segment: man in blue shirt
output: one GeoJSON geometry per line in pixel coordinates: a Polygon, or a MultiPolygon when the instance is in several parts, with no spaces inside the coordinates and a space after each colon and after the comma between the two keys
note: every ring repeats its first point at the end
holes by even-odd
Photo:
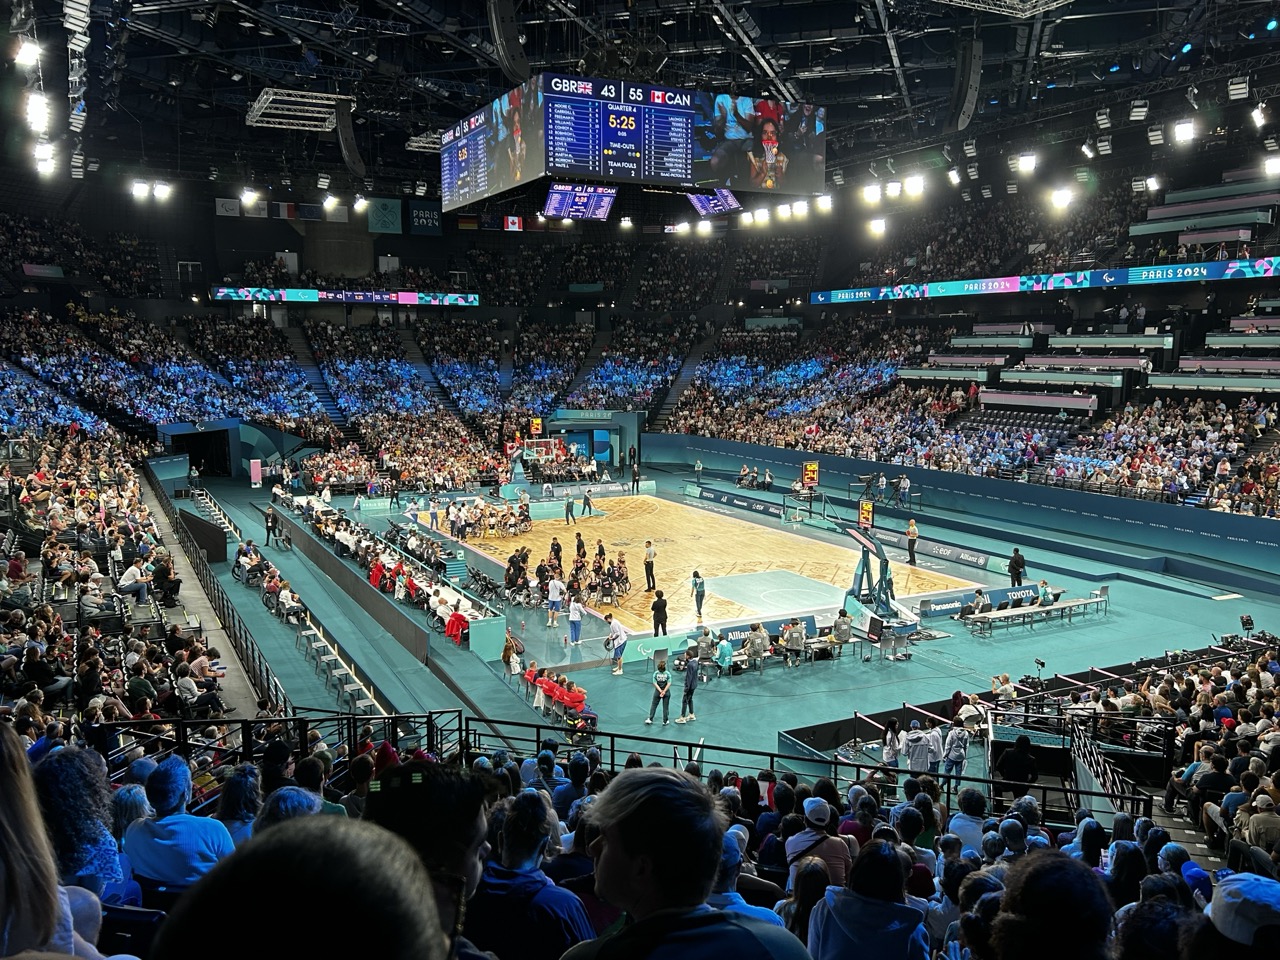
{"type": "Polygon", "coordinates": [[[720,865],[712,891],[706,902],[709,906],[728,912],[743,914],[782,927],[784,923],[779,915],[767,908],[750,905],[736,890],[736,884],[741,870],[742,852],[736,833],[729,832],[724,835],[720,865]]]}
{"type": "Polygon", "coordinates": [[[123,846],[137,875],[175,887],[186,887],[194,884],[214,867],[218,861],[234,852],[234,844],[227,829],[219,819],[187,814],[186,807],[191,797],[192,783],[190,769],[186,761],[177,755],[171,755],[159,764],[146,781],[147,798],[156,812],[154,819],[139,819],[126,829],[123,846]]]}

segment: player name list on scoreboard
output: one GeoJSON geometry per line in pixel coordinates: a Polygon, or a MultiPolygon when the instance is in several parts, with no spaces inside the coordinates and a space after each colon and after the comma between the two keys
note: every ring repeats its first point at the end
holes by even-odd
{"type": "Polygon", "coordinates": [[[623,82],[551,77],[545,91],[547,168],[549,172],[632,181],[655,180],[686,186],[693,183],[694,108],[688,94],[623,82]]]}
{"type": "Polygon", "coordinates": [[[441,150],[441,175],[443,208],[447,210],[487,196],[490,192],[487,130],[481,119],[472,130],[456,131],[454,141],[441,150]]]}

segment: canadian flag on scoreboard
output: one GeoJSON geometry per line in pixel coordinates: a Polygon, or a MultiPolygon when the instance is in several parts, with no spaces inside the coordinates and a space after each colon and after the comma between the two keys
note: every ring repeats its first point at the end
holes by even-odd
{"type": "Polygon", "coordinates": [[[504,221],[504,230],[509,231],[523,231],[522,217],[518,216],[505,216],[504,221]]]}

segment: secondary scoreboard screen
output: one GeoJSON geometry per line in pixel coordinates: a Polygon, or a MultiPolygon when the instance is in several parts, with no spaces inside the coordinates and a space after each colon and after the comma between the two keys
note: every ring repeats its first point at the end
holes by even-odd
{"type": "Polygon", "coordinates": [[[606,221],[617,194],[617,188],[600,186],[553,183],[550,188],[543,211],[545,217],[606,221]]]}
{"type": "Polygon", "coordinates": [[[741,205],[730,189],[717,189],[711,194],[685,194],[700,216],[712,216],[742,209],[741,205]]]}
{"type": "Polygon", "coordinates": [[[451,210],[520,185],[545,174],[619,183],[634,183],[706,194],[721,190],[819,194],[825,186],[826,109],[814,105],[677,89],[627,81],[542,73],[504,95],[482,111],[441,132],[442,209],[451,210]]]}
{"type": "Polygon", "coordinates": [[[542,95],[540,77],[534,77],[493,101],[489,106],[441,132],[441,151],[442,211],[448,211],[505,191],[543,176],[545,162],[542,95]]]}

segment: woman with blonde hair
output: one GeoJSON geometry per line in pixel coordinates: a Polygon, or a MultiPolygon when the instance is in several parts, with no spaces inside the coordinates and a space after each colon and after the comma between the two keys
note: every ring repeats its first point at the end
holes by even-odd
{"type": "Polygon", "coordinates": [[[789,897],[775,905],[774,910],[783,920],[784,924],[801,942],[807,946],[810,916],[815,905],[824,898],[827,887],[830,883],[829,870],[825,861],[818,857],[809,856],[799,860],[795,879],[789,897]]]}

